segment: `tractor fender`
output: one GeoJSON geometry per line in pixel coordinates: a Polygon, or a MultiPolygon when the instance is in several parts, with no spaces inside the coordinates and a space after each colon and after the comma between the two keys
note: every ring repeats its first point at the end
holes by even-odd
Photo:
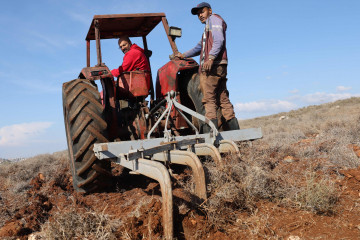
{"type": "Polygon", "coordinates": [[[179,87],[178,86],[178,78],[177,76],[179,71],[186,70],[197,70],[199,66],[195,60],[191,59],[188,59],[184,60],[172,60],[170,61],[158,70],[156,82],[156,99],[159,100],[163,99],[166,94],[172,90],[176,92],[178,92],[179,87]]]}
{"type": "Polygon", "coordinates": [[[111,72],[107,66],[97,66],[93,67],[86,67],[82,69],[80,73],[78,78],[81,79],[86,79],[94,81],[95,80],[99,80],[103,78],[107,78],[109,77],[113,78],[111,72]]]}

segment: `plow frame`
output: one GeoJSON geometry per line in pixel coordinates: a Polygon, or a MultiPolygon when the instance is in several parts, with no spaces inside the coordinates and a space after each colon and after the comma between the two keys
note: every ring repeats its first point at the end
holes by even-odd
{"type": "Polygon", "coordinates": [[[221,158],[221,153],[230,153],[235,156],[240,157],[240,152],[238,146],[234,141],[254,140],[262,137],[261,128],[253,128],[249,129],[218,132],[214,124],[204,116],[178,103],[176,99],[175,91],[171,91],[166,95],[167,107],[159,119],[157,120],[148,134],[147,139],[139,140],[117,142],[101,143],[94,144],[93,150],[97,158],[101,160],[108,159],[124,167],[129,169],[134,173],[144,175],[159,182],[162,196],[163,221],[164,235],[166,239],[172,239],[173,235],[173,211],[172,192],[170,175],[166,165],[175,164],[185,165],[191,168],[195,183],[195,194],[200,201],[206,201],[206,186],[204,169],[198,156],[210,156],[214,161],[220,170],[224,165],[221,158]],[[181,115],[195,131],[195,135],[179,136],[172,135],[170,130],[167,129],[168,121],[172,111],[178,111],[181,115]],[[191,122],[182,112],[183,111],[208,124],[211,128],[210,133],[201,134],[191,122]],[[166,116],[166,121],[163,138],[150,138],[153,131],[166,116]],[[160,162],[168,163],[164,165],[160,162]]]}

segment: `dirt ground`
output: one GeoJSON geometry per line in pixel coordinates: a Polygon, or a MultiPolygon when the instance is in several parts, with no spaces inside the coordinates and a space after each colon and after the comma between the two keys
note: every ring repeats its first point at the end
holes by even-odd
{"type": "MultiPolygon", "coordinates": [[[[213,228],[204,233],[207,223],[206,215],[192,205],[190,196],[180,188],[173,188],[174,200],[174,205],[187,204],[189,209],[181,214],[175,206],[174,220],[175,228],[175,239],[200,239],[200,236],[209,239],[360,239],[360,168],[341,171],[345,178],[336,183],[343,189],[341,193],[335,214],[330,216],[316,214],[296,208],[284,207],[277,203],[261,200],[256,203],[256,213],[250,216],[245,212],[239,212],[237,221],[227,229],[226,233],[213,228]]],[[[0,237],[15,237],[21,239],[27,239],[30,234],[41,230],[41,225],[55,213],[63,211],[70,207],[81,209],[90,209],[103,212],[109,215],[125,219],[125,223],[115,233],[118,239],[128,239],[123,236],[126,232],[130,239],[141,239],[145,236],[149,236],[153,239],[162,238],[162,223],[161,204],[158,184],[143,177],[128,176],[126,180],[120,176],[117,180],[118,191],[91,194],[87,195],[75,193],[73,189],[69,172],[66,168],[62,173],[64,177],[59,181],[47,182],[41,173],[31,181],[32,188],[26,193],[26,200],[29,204],[18,210],[14,217],[10,219],[0,230],[0,237]],[[138,206],[139,201],[145,201],[139,209],[133,209],[138,206]],[[134,211],[139,211],[135,215],[134,211]],[[131,184],[125,184],[125,181],[131,184]]],[[[8,198],[3,207],[6,209],[7,205],[11,205],[11,199],[8,198]]]]}
{"type": "MultiPolygon", "coordinates": [[[[131,175],[113,164],[113,172],[112,185],[102,193],[82,194],[74,192],[70,172],[67,168],[58,170],[51,178],[40,173],[30,181],[30,186],[21,200],[15,193],[9,191],[9,185],[4,182],[0,182],[0,214],[8,217],[0,229],[0,239],[46,239],[42,232],[45,223],[56,221],[55,215],[72,209],[87,212],[91,211],[105,214],[119,222],[113,232],[113,239],[162,239],[163,235],[162,221],[161,198],[159,184],[144,177],[131,175]],[[14,208],[15,203],[20,201],[26,204],[19,204],[14,208]]],[[[239,209],[233,210],[237,220],[228,223],[225,229],[209,224],[209,220],[205,211],[192,201],[192,194],[185,190],[174,180],[173,188],[174,204],[174,225],[175,239],[285,239],[293,240],[306,239],[360,239],[360,167],[354,168],[334,169],[330,175],[334,177],[336,186],[339,191],[339,197],[333,211],[323,214],[310,211],[295,205],[290,206],[281,201],[275,201],[271,199],[260,199],[254,200],[254,209],[250,212],[239,209]]],[[[279,174],[300,173],[294,169],[302,169],[303,162],[290,154],[279,157],[279,153],[270,153],[266,161],[272,162],[277,161],[274,170],[279,174]]],[[[309,136],[293,145],[295,150],[318,144],[314,140],[316,136],[309,136]]],[[[180,169],[177,178],[184,178],[189,175],[189,170],[180,169]]],[[[241,149],[241,154],[246,158],[252,150],[251,146],[241,149]]],[[[359,147],[355,145],[348,146],[360,157],[359,147]]],[[[320,164],[324,159],[319,158],[313,160],[313,166],[320,164]]]]}

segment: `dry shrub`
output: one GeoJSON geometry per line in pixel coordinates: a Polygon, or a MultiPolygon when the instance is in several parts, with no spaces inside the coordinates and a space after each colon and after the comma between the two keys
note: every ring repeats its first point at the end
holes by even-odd
{"type": "Polygon", "coordinates": [[[314,211],[319,214],[330,214],[334,213],[334,209],[339,197],[340,193],[339,188],[335,186],[335,182],[325,175],[319,175],[317,176],[315,172],[309,170],[305,173],[306,179],[305,185],[299,188],[299,192],[295,195],[293,200],[299,204],[301,208],[308,209],[314,211]]]}
{"type": "Polygon", "coordinates": [[[63,151],[61,152],[57,152],[53,154],[46,154],[38,155],[34,157],[23,160],[18,162],[0,165],[0,175],[8,189],[12,191],[17,194],[25,193],[30,187],[30,180],[37,176],[40,172],[44,175],[46,179],[52,179],[56,176],[60,169],[65,169],[68,165],[68,158],[67,151],[63,151]]]}
{"type": "Polygon", "coordinates": [[[225,160],[225,165],[223,169],[219,169],[213,162],[208,162],[204,163],[204,168],[207,170],[209,181],[207,188],[209,192],[209,198],[201,205],[204,209],[208,217],[210,225],[222,229],[229,223],[234,223],[237,217],[237,213],[242,210],[253,211],[255,208],[255,204],[258,199],[273,199],[280,196],[282,194],[277,181],[276,180],[266,167],[262,166],[256,162],[244,162],[232,156],[228,156],[225,160]]]}
{"type": "Polygon", "coordinates": [[[4,164],[0,164],[0,182],[2,186],[2,189],[7,189],[1,192],[0,200],[1,204],[0,217],[0,227],[4,225],[18,210],[30,204],[27,200],[26,193],[31,187],[30,183],[31,179],[35,178],[41,172],[45,178],[50,181],[58,177],[62,174],[60,170],[68,167],[68,156],[67,151],[62,151],[51,154],[43,154],[17,162],[11,162],[4,164]],[[6,208],[2,208],[3,203],[7,202],[6,208]]]}
{"type": "Polygon", "coordinates": [[[247,238],[245,239],[260,239],[275,240],[282,239],[284,238],[277,236],[279,235],[279,231],[275,232],[272,228],[270,221],[271,217],[268,213],[260,213],[257,209],[249,216],[241,216],[237,220],[235,226],[237,227],[236,231],[242,231],[246,228],[247,238]]]}
{"type": "Polygon", "coordinates": [[[44,224],[42,228],[42,232],[46,239],[55,239],[53,240],[62,239],[101,239],[105,240],[112,239],[117,239],[115,232],[120,224],[118,221],[113,219],[108,215],[103,212],[95,212],[90,210],[86,211],[83,209],[76,209],[73,207],[65,211],[57,211],[54,215],[49,221],[44,224]]]}
{"type": "Polygon", "coordinates": [[[341,146],[336,146],[332,149],[331,150],[329,154],[329,161],[334,165],[337,167],[342,168],[355,168],[359,166],[360,165],[360,161],[359,160],[352,149],[351,150],[348,146],[340,145],[341,146]]]}

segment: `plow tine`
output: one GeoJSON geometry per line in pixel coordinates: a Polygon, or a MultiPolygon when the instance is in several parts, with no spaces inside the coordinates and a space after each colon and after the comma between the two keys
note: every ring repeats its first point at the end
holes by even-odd
{"type": "Polygon", "coordinates": [[[163,164],[154,161],[142,159],[138,159],[138,164],[137,168],[134,172],[142,174],[156,180],[160,183],[161,192],[163,201],[162,200],[163,216],[163,221],[164,233],[165,239],[173,239],[173,206],[172,193],[170,176],[166,168],[163,164]]]}
{"type": "Polygon", "coordinates": [[[196,144],[192,147],[192,151],[198,156],[211,156],[214,161],[218,167],[223,168],[223,162],[219,151],[214,145],[207,143],[199,143],[201,144],[196,144]]]}
{"type": "Polygon", "coordinates": [[[235,155],[240,158],[240,151],[237,145],[234,141],[228,140],[221,140],[220,142],[219,149],[220,153],[230,153],[235,155]]]}
{"type": "Polygon", "coordinates": [[[205,174],[204,171],[203,167],[198,157],[193,152],[177,150],[173,150],[168,153],[170,154],[162,153],[157,153],[153,155],[153,159],[159,161],[170,161],[170,163],[175,164],[186,165],[190,167],[193,173],[195,184],[195,193],[199,198],[202,201],[207,199],[206,192],[205,174]]]}

